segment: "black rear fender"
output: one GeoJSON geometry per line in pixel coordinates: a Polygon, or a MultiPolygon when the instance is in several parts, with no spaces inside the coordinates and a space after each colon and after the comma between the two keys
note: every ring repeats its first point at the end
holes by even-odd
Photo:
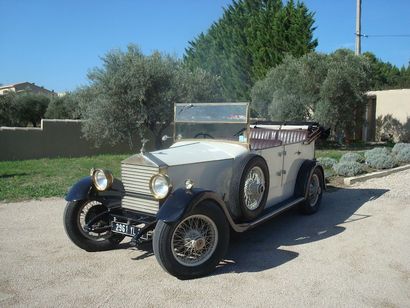
{"type": "Polygon", "coordinates": [[[301,196],[306,198],[308,193],[306,190],[307,184],[311,175],[314,171],[314,170],[319,169],[321,173],[322,177],[321,178],[321,183],[322,189],[326,190],[326,187],[324,175],[324,171],[323,167],[314,160],[305,160],[300,168],[298,173],[294,191],[294,196],[297,197],[301,197],[301,196]]]}

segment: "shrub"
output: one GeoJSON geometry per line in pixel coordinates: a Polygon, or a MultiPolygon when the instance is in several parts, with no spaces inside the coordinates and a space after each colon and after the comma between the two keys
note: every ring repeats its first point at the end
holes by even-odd
{"type": "Polygon", "coordinates": [[[395,157],[396,157],[397,161],[401,162],[406,163],[410,162],[410,146],[406,146],[408,147],[404,147],[399,150],[395,157]]]}
{"type": "Polygon", "coordinates": [[[335,175],[335,173],[333,169],[326,169],[324,172],[324,176],[326,180],[335,175]]]}
{"type": "Polygon", "coordinates": [[[392,156],[393,155],[380,153],[381,154],[374,154],[369,156],[366,160],[367,164],[371,167],[377,169],[389,169],[394,167],[398,165],[398,164],[397,160],[392,156]]]}
{"type": "Polygon", "coordinates": [[[317,161],[326,169],[332,168],[337,162],[337,160],[329,157],[321,157],[317,158],[317,161]]]}
{"type": "Polygon", "coordinates": [[[364,162],[364,157],[360,154],[356,152],[347,152],[349,153],[345,153],[340,159],[340,162],[360,162],[360,163],[364,162]]]}
{"type": "Polygon", "coordinates": [[[345,162],[340,162],[336,164],[333,166],[333,171],[334,169],[335,173],[341,176],[354,176],[359,174],[363,172],[363,165],[357,162],[353,161],[343,161],[345,162]]]}
{"type": "Polygon", "coordinates": [[[371,150],[366,151],[364,154],[366,161],[367,161],[373,157],[373,156],[386,155],[390,155],[390,151],[388,148],[384,147],[378,147],[380,148],[375,148],[371,150]]]}
{"type": "Polygon", "coordinates": [[[408,143],[396,143],[392,149],[392,153],[396,155],[402,150],[408,148],[410,148],[410,144],[408,143]]]}

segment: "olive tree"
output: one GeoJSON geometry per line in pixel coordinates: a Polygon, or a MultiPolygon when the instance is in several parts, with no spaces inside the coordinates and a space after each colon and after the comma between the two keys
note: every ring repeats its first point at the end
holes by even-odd
{"type": "Polygon", "coordinates": [[[296,58],[289,55],[284,59],[283,63],[270,70],[265,78],[257,82],[253,88],[251,93],[252,97],[252,106],[257,112],[261,116],[276,120],[302,120],[311,119],[315,111],[316,105],[320,98],[320,88],[326,76],[328,68],[325,55],[314,53],[310,53],[300,58],[296,58]]]}
{"type": "Polygon", "coordinates": [[[328,57],[328,72],[320,90],[320,97],[314,117],[318,121],[332,128],[338,134],[344,133],[345,137],[350,139],[356,131],[361,129],[363,124],[363,117],[366,105],[366,97],[365,93],[370,89],[371,81],[371,74],[369,62],[366,57],[353,55],[353,51],[342,49],[335,52],[328,57]]]}
{"type": "Polygon", "coordinates": [[[50,100],[49,96],[27,92],[29,93],[22,93],[18,94],[14,93],[9,93],[0,96],[0,125],[5,126],[27,126],[30,122],[34,128],[41,120],[43,118],[50,100]]]}
{"type": "Polygon", "coordinates": [[[370,89],[371,77],[369,62],[364,56],[355,56],[351,50],[340,49],[329,55],[311,53],[299,58],[289,56],[285,58],[282,64],[270,70],[265,78],[255,84],[252,90],[252,106],[261,116],[277,120],[316,120],[323,124],[328,126],[338,133],[344,134],[349,138],[361,125],[366,102],[364,93],[370,89]]]}
{"type": "Polygon", "coordinates": [[[169,126],[173,119],[173,103],[179,103],[218,100],[221,96],[221,90],[219,78],[199,69],[191,71],[181,65],[181,61],[169,55],[154,52],[150,55],[144,55],[136,45],[129,45],[126,51],[115,50],[108,53],[102,58],[103,66],[89,71],[90,85],[77,91],[82,117],[86,120],[83,126],[84,135],[98,142],[96,143],[109,142],[113,144],[126,140],[133,149],[133,137],[137,135],[142,136],[145,129],[150,130],[155,137],[155,148],[160,148],[162,144],[161,138],[164,130],[169,126]]]}
{"type": "Polygon", "coordinates": [[[80,116],[78,104],[78,100],[75,94],[68,93],[63,96],[57,97],[57,96],[52,98],[49,104],[46,112],[44,117],[51,119],[78,119],[80,116]]]}
{"type": "Polygon", "coordinates": [[[35,128],[44,116],[50,101],[50,97],[45,95],[40,94],[26,93],[21,94],[17,94],[15,97],[15,104],[17,112],[17,116],[18,120],[20,126],[25,126],[30,122],[35,128]]]}
{"type": "Polygon", "coordinates": [[[17,107],[15,103],[15,94],[13,93],[6,93],[8,94],[0,95],[0,126],[18,126],[19,124],[18,117],[17,119],[18,114],[17,107]]]}

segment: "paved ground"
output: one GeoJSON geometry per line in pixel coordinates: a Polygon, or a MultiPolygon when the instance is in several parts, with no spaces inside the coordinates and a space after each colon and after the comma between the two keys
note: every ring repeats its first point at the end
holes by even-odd
{"type": "Polygon", "coordinates": [[[195,306],[199,307],[236,306],[263,306],[298,307],[308,306],[331,307],[410,307],[410,171],[404,171],[384,178],[372,180],[349,188],[326,193],[321,211],[312,216],[300,216],[297,211],[291,211],[232,241],[226,260],[212,276],[190,281],[180,281],[165,273],[156,262],[149,245],[140,250],[129,248],[126,243],[117,251],[88,253],[75,247],[65,235],[62,223],[64,200],[52,199],[0,205],[0,306],[36,306],[40,307],[57,306],[195,306]]]}

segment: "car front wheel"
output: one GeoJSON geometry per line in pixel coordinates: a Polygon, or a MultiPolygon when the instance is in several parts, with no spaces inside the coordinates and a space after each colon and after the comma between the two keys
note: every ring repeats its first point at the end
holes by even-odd
{"type": "Polygon", "coordinates": [[[153,239],[153,248],[156,258],[161,266],[170,274],[180,279],[188,279],[195,278],[207,275],[213,270],[223,257],[226,252],[229,242],[229,226],[221,209],[215,203],[206,200],[194,208],[194,210],[175,223],[166,223],[162,221],[158,222],[155,229],[153,239]]]}
{"type": "Polygon", "coordinates": [[[82,201],[68,202],[64,212],[64,225],[66,233],[73,243],[79,247],[87,251],[102,251],[115,248],[124,238],[124,236],[120,234],[115,234],[111,232],[110,223],[107,212],[107,208],[99,202],[94,200],[80,200],[82,201]]]}

